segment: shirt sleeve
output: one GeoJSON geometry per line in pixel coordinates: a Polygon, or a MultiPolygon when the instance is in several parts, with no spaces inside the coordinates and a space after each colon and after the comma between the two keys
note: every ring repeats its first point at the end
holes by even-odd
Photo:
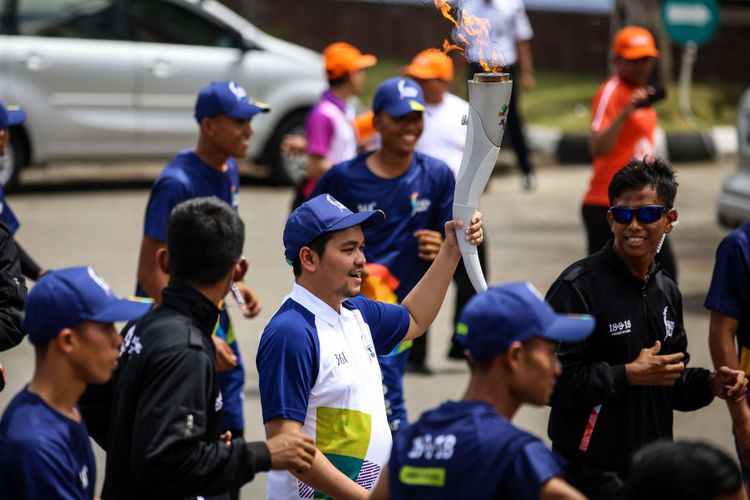
{"type": "Polygon", "coordinates": [[[359,310],[370,329],[377,354],[382,356],[390,353],[407,334],[410,322],[410,316],[408,310],[403,306],[375,301],[359,296],[347,301],[359,310]]]}
{"type": "Polygon", "coordinates": [[[546,482],[555,477],[562,476],[564,473],[562,460],[548,450],[542,442],[535,440],[528,444],[517,454],[508,467],[501,484],[501,492],[515,499],[532,499],[539,498],[540,490],[546,482]]]}
{"type": "Polygon", "coordinates": [[[305,132],[305,136],[307,140],[307,153],[325,157],[329,151],[334,132],[334,126],[330,118],[323,113],[316,107],[309,115],[306,121],[305,132]]]}
{"type": "Polygon", "coordinates": [[[158,180],[152,189],[146,211],[144,227],[144,236],[163,242],[167,242],[167,228],[169,216],[172,210],[175,206],[189,197],[186,187],[176,179],[166,177],[158,180]]]}
{"type": "Polygon", "coordinates": [[[306,418],[309,394],[317,378],[319,362],[319,346],[314,332],[309,331],[304,318],[297,317],[293,318],[290,312],[290,317],[272,320],[267,326],[261,338],[256,359],[259,376],[259,383],[263,420],[264,424],[278,417],[297,421],[304,424],[306,418]]]}
{"type": "Polygon", "coordinates": [[[614,79],[609,79],[606,83],[601,86],[594,98],[592,102],[592,114],[591,131],[596,132],[606,129],[617,115],[622,107],[617,103],[621,93],[617,92],[619,85],[614,79]]]}
{"type": "MultiPolygon", "coordinates": [[[[591,337],[583,341],[576,343],[561,343],[558,349],[558,356],[564,369],[558,380],[550,402],[551,407],[591,407],[613,399],[628,387],[625,365],[610,365],[604,361],[594,362],[588,361],[589,344],[591,337]]],[[[569,280],[558,280],[551,286],[546,299],[557,313],[594,315],[581,291],[576,288],[569,280]]]]}
{"type": "Polygon", "coordinates": [[[704,305],[708,309],[739,320],[750,303],[750,263],[749,259],[750,253],[747,249],[743,250],[741,241],[737,233],[732,233],[722,241],[717,250],[715,264],[710,287],[704,305]]]}

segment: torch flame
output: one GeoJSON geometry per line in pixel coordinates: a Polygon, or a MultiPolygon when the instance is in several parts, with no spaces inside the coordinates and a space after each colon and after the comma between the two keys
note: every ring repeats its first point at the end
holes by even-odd
{"type": "Polygon", "coordinates": [[[500,72],[503,66],[500,62],[500,57],[494,49],[489,57],[485,57],[485,48],[490,47],[490,23],[488,19],[472,15],[464,9],[458,9],[451,5],[448,0],[434,0],[435,7],[441,12],[442,16],[453,24],[454,28],[453,36],[459,43],[451,43],[448,39],[444,40],[442,48],[445,54],[455,50],[465,54],[466,47],[471,44],[478,46],[479,62],[485,72],[500,72]]]}

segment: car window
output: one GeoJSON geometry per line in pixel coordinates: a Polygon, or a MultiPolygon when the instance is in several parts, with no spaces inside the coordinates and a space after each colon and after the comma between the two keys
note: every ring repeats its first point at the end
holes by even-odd
{"type": "Polygon", "coordinates": [[[99,39],[119,39],[116,18],[115,0],[19,0],[17,8],[17,31],[20,35],[50,37],[99,39]]]}
{"type": "Polygon", "coordinates": [[[154,0],[129,0],[127,8],[133,34],[136,41],[146,42],[220,47],[238,47],[239,37],[230,29],[185,7],[173,3],[154,0]]]}

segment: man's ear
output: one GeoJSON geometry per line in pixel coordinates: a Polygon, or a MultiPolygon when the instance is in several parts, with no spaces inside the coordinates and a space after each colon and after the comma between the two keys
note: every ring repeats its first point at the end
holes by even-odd
{"type": "Polygon", "coordinates": [[[303,269],[309,272],[314,272],[317,270],[318,262],[318,255],[310,248],[305,246],[300,249],[299,254],[300,263],[303,269]]]}
{"type": "Polygon", "coordinates": [[[506,361],[511,372],[516,372],[520,364],[523,348],[523,344],[519,341],[513,341],[507,349],[505,353],[506,361]]]}
{"type": "Polygon", "coordinates": [[[378,132],[380,132],[380,128],[382,123],[382,112],[376,112],[378,113],[374,113],[372,120],[373,128],[378,132]]]}
{"type": "Polygon", "coordinates": [[[614,220],[611,211],[608,210],[607,213],[607,221],[611,231],[613,232],[613,230],[614,220]]]}
{"type": "Polygon", "coordinates": [[[157,263],[159,267],[162,272],[168,275],[170,273],[169,260],[169,254],[166,247],[158,250],[156,255],[157,263]]]}
{"type": "Polygon", "coordinates": [[[237,262],[234,267],[234,272],[233,276],[232,281],[241,281],[244,277],[248,269],[249,265],[246,257],[242,256],[237,262]]]}
{"type": "Polygon", "coordinates": [[[674,226],[678,220],[678,212],[674,207],[666,213],[667,223],[665,230],[666,234],[670,233],[674,226]]]}
{"type": "Polygon", "coordinates": [[[58,349],[63,353],[70,354],[75,351],[77,339],[75,338],[74,331],[69,328],[63,328],[53,340],[58,349]]]}

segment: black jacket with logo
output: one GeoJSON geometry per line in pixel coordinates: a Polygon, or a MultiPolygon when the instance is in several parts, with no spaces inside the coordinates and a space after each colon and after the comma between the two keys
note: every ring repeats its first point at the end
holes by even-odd
{"type": "Polygon", "coordinates": [[[217,495],[239,487],[253,478],[256,472],[270,469],[271,458],[265,443],[248,443],[241,439],[234,439],[230,447],[219,440],[222,429],[222,403],[215,366],[215,349],[211,338],[220,310],[196,290],[185,286],[171,284],[164,290],[162,304],[126,330],[119,366],[112,384],[112,396],[108,422],[96,422],[94,426],[100,440],[105,436],[107,456],[104,487],[102,497],[107,500],[118,498],[182,498],[203,495],[217,495]]]}
{"type": "Polygon", "coordinates": [[[563,371],[551,400],[552,409],[548,429],[554,448],[568,458],[604,470],[622,471],[633,453],[646,443],[662,438],[672,438],[673,410],[692,411],[708,405],[713,399],[708,370],[688,367],[672,387],[643,386],[629,386],[624,365],[635,360],[643,348],[652,347],[657,339],[661,342],[661,354],[683,352],[687,362],[687,339],[684,327],[681,295],[674,280],[653,266],[646,281],[633,277],[613,251],[610,244],[599,252],[568,267],[552,285],[546,298],[557,312],[589,314],[596,319],[596,329],[586,341],[575,344],[561,344],[559,351],[563,371]],[[598,415],[594,423],[594,414],[598,408],[598,415]]]}

